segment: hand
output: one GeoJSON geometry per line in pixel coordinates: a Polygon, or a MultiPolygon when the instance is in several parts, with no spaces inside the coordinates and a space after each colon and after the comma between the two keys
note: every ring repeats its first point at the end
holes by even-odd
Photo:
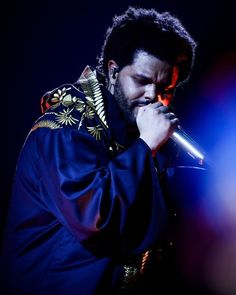
{"type": "Polygon", "coordinates": [[[152,151],[154,156],[157,151],[168,139],[179,124],[179,120],[176,117],[174,113],[170,112],[170,109],[166,106],[159,102],[155,102],[155,103],[139,108],[136,119],[137,126],[139,130],[140,134],[140,138],[145,141],[152,151]]]}

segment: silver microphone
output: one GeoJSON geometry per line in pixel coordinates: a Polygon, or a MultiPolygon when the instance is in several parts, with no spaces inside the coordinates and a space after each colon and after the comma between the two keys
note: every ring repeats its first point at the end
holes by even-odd
{"type": "Polygon", "coordinates": [[[191,138],[186,133],[182,128],[181,126],[178,126],[171,136],[171,139],[184,149],[190,156],[197,160],[200,165],[203,165],[205,161],[205,155],[201,150],[198,144],[191,138]]]}

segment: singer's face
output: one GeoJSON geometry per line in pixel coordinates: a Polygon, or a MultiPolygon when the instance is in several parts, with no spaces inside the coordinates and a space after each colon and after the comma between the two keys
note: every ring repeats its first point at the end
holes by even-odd
{"type": "Polygon", "coordinates": [[[143,51],[140,51],[135,55],[133,63],[122,68],[117,78],[114,90],[114,95],[126,119],[133,124],[136,122],[136,116],[139,108],[156,101],[161,101],[164,105],[168,105],[171,103],[178,78],[178,68],[175,66],[171,66],[168,62],[158,59],[158,58],[143,51]]]}

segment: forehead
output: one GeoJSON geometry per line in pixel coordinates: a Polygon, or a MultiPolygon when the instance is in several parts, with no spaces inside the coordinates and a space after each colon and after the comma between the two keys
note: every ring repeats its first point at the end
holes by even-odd
{"type": "Polygon", "coordinates": [[[144,51],[139,51],[135,54],[133,62],[130,66],[130,72],[134,74],[136,73],[139,74],[146,76],[146,77],[154,80],[157,82],[161,80],[168,80],[171,78],[173,71],[173,65],[156,57],[156,56],[150,54],[144,51]]]}

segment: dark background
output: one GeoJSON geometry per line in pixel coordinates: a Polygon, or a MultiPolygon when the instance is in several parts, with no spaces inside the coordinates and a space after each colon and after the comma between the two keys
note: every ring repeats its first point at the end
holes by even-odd
{"type": "MultiPolygon", "coordinates": [[[[7,1],[2,9],[3,31],[1,43],[3,65],[1,69],[2,74],[1,99],[1,144],[0,209],[1,237],[3,231],[8,202],[17,158],[26,136],[33,122],[40,114],[40,98],[45,92],[65,83],[75,82],[86,65],[96,66],[96,57],[100,51],[106,29],[111,23],[112,15],[122,13],[130,4],[147,8],[153,7],[159,11],[169,11],[179,18],[198,44],[195,66],[190,81],[184,88],[177,91],[175,101],[176,112],[187,132],[204,147],[205,151],[212,157],[214,163],[221,165],[222,174],[216,176],[215,181],[222,182],[222,175],[228,174],[230,180],[235,174],[235,141],[234,128],[236,121],[235,117],[236,73],[236,59],[235,14],[234,1],[228,1],[195,0],[189,1],[179,0],[99,1],[82,1],[64,0],[42,1],[7,1]]],[[[235,197],[233,180],[228,184],[232,187],[229,195],[235,197]]],[[[224,190],[225,186],[213,191],[220,195],[219,190],[224,190]]]]}

